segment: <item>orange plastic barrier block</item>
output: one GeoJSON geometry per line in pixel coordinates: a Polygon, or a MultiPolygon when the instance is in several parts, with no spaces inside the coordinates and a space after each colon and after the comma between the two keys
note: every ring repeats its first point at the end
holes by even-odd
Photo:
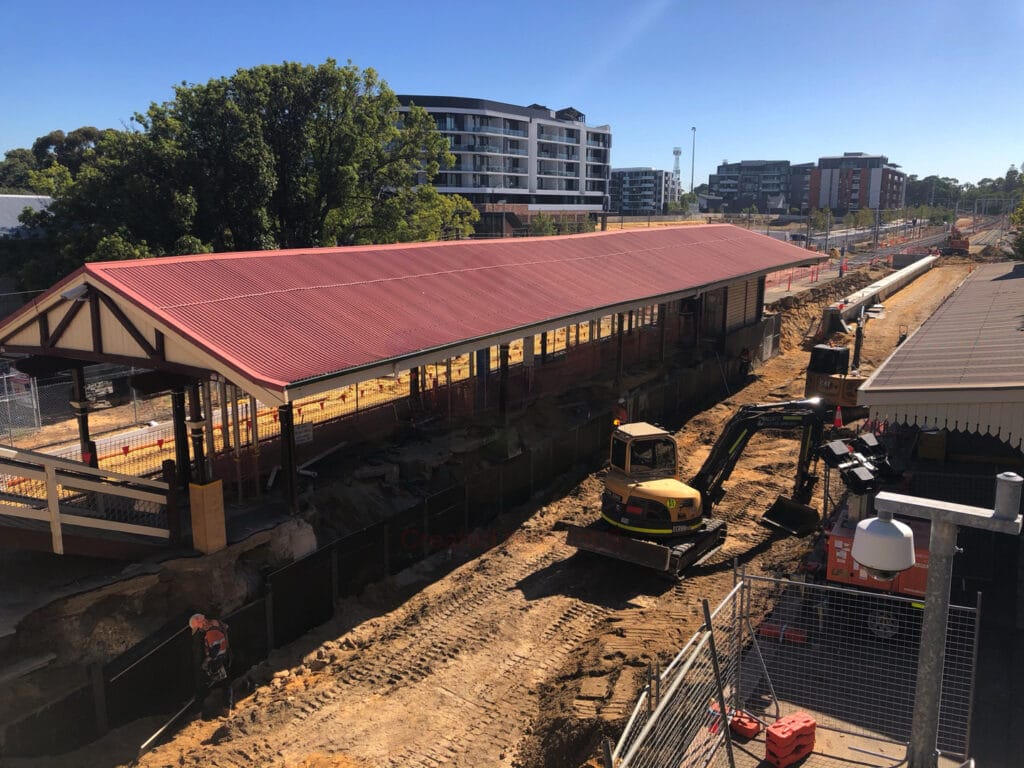
{"type": "Polygon", "coordinates": [[[784,768],[804,758],[813,751],[815,741],[816,721],[805,712],[798,712],[780,719],[768,727],[766,733],[766,760],[776,768],[784,768]]]}
{"type": "Polygon", "coordinates": [[[773,754],[770,750],[766,750],[766,754],[765,761],[775,768],[786,768],[806,758],[813,751],[813,747],[807,747],[798,749],[788,755],[780,756],[773,754]]]}
{"type": "MultiPolygon", "coordinates": [[[[761,725],[759,721],[744,710],[736,710],[728,709],[728,716],[731,730],[744,738],[752,738],[761,732],[761,725]]],[[[717,733],[720,723],[718,702],[710,702],[709,711],[715,718],[709,727],[710,733],[717,733]]]]}
{"type": "Polygon", "coordinates": [[[761,730],[761,724],[752,716],[741,710],[734,715],[730,722],[731,729],[738,735],[748,739],[757,736],[761,730]]]}
{"type": "Polygon", "coordinates": [[[764,623],[759,626],[758,631],[759,636],[770,639],[777,639],[794,643],[803,644],[807,642],[807,634],[805,630],[799,628],[773,623],[764,623]]]}

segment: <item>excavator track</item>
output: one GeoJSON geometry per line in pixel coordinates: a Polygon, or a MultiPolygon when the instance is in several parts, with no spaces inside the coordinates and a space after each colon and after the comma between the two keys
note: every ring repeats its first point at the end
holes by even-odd
{"type": "Polygon", "coordinates": [[[568,525],[567,544],[573,547],[634,564],[680,578],[687,569],[717,551],[725,542],[727,527],[725,521],[717,519],[708,519],[696,534],[654,541],[635,538],[626,535],[601,520],[588,526],[568,525]]]}

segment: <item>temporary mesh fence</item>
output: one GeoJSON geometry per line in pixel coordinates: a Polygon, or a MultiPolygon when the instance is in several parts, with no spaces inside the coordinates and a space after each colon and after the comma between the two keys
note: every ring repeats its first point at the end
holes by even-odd
{"type": "MultiPolygon", "coordinates": [[[[704,625],[668,666],[645,687],[613,755],[619,768],[747,764],[730,756],[717,702],[720,691],[731,716],[741,710],[767,725],[779,718],[802,710],[816,719],[817,727],[874,742],[901,745],[909,742],[919,648],[922,603],[897,596],[746,575],[713,613],[710,627],[704,625]]],[[[948,617],[946,651],[937,746],[945,755],[963,760],[968,755],[978,621],[978,607],[950,606],[948,617]]]]}

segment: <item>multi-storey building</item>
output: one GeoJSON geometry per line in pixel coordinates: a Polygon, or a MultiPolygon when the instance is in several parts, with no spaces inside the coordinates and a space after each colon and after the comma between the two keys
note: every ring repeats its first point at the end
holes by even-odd
{"type": "Polygon", "coordinates": [[[666,212],[669,204],[678,202],[680,197],[680,179],[673,172],[641,167],[632,168],[615,168],[611,170],[610,202],[609,210],[626,215],[634,215],[666,212]]]}
{"type": "Polygon", "coordinates": [[[809,188],[811,207],[820,209],[829,208],[840,212],[862,209],[895,209],[905,206],[906,176],[896,164],[890,164],[886,156],[852,152],[838,156],[818,158],[818,167],[811,172],[809,188]]]}
{"type": "Polygon", "coordinates": [[[709,184],[712,194],[720,196],[730,212],[742,211],[756,205],[759,212],[786,212],[788,208],[788,195],[790,194],[791,170],[789,161],[770,161],[757,160],[732,163],[724,163],[718,166],[716,174],[709,175],[709,184]]]}
{"type": "Polygon", "coordinates": [[[808,163],[794,164],[790,166],[790,177],[788,199],[789,212],[802,214],[807,212],[811,207],[810,202],[810,184],[811,174],[815,167],[815,162],[808,163]]]}
{"type": "Polygon", "coordinates": [[[503,233],[526,224],[531,217],[541,212],[578,220],[608,209],[611,136],[610,126],[587,126],[585,115],[572,107],[555,111],[536,104],[524,107],[489,100],[442,96],[398,95],[403,111],[412,103],[429,111],[456,158],[455,166],[442,170],[433,183],[439,192],[466,196],[483,214],[477,232],[503,233]]]}

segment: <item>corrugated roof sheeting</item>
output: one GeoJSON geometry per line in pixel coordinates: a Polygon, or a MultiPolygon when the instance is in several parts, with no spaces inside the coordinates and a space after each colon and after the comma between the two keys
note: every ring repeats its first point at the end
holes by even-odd
{"type": "Polygon", "coordinates": [[[860,389],[859,401],[870,407],[873,418],[924,427],[990,434],[1015,447],[1024,446],[1024,264],[1005,263],[979,266],[953,295],[877,370],[860,389]]]}
{"type": "Polygon", "coordinates": [[[508,329],[531,327],[608,307],[622,306],[813,261],[816,256],[794,246],[729,225],[703,225],[553,237],[202,255],[85,265],[85,274],[169,325],[197,345],[261,385],[280,390],[292,384],[499,334],[508,329]]]}

